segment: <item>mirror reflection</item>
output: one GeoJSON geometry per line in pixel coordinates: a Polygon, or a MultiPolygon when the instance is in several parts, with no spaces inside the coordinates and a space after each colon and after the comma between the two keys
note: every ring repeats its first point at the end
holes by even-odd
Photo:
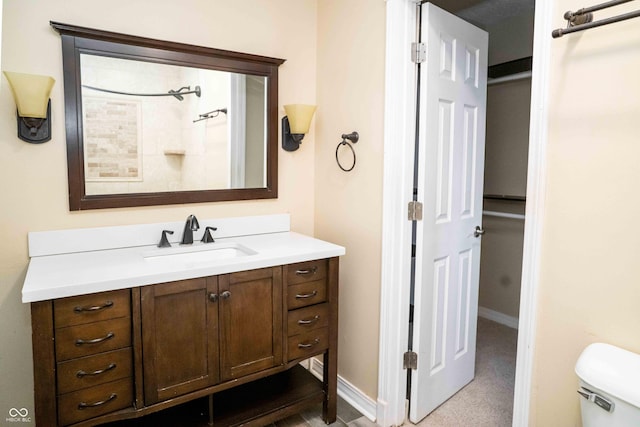
{"type": "Polygon", "coordinates": [[[77,210],[277,198],[278,194],[278,68],[285,60],[263,56],[136,36],[54,22],[50,25],[61,34],[64,77],[65,118],[70,211],[77,210]]]}
{"type": "Polygon", "coordinates": [[[85,195],[99,195],[225,189],[260,188],[266,187],[267,119],[267,77],[261,76],[127,59],[80,53],[82,114],[83,126],[85,195]]]}

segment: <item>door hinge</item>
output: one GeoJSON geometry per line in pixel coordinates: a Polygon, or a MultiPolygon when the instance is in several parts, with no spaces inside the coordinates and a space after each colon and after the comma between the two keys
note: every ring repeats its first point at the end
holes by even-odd
{"type": "Polygon", "coordinates": [[[408,205],[408,220],[413,221],[418,221],[422,220],[422,216],[423,206],[421,202],[415,201],[411,201],[408,205]]]}
{"type": "Polygon", "coordinates": [[[417,353],[416,353],[412,351],[408,351],[404,353],[403,362],[403,368],[405,369],[409,369],[413,370],[417,369],[417,353]]]}
{"type": "Polygon", "coordinates": [[[426,44],[422,43],[414,42],[411,45],[411,56],[412,62],[418,64],[426,61],[426,44]]]}

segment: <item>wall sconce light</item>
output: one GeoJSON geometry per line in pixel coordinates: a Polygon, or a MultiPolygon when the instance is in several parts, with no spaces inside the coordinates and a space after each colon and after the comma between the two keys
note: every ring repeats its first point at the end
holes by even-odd
{"type": "Polygon", "coordinates": [[[285,151],[293,151],[297,150],[305,134],[308,133],[311,121],[317,107],[314,105],[291,104],[284,106],[287,116],[283,117],[282,122],[282,146],[285,151]]]}
{"type": "Polygon", "coordinates": [[[49,96],[55,81],[52,77],[46,76],[27,74],[3,71],[10,85],[17,108],[18,122],[18,137],[22,140],[31,143],[43,143],[49,141],[51,137],[50,102],[49,96]]]}

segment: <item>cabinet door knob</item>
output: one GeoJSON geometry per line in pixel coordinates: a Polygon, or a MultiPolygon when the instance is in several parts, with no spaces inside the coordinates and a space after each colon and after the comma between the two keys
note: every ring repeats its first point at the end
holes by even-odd
{"type": "Polygon", "coordinates": [[[231,295],[231,292],[227,290],[221,293],[221,297],[224,299],[228,299],[231,295]]]}
{"type": "Polygon", "coordinates": [[[209,293],[208,298],[211,302],[217,302],[218,300],[218,294],[211,292],[213,293],[209,293]]]}

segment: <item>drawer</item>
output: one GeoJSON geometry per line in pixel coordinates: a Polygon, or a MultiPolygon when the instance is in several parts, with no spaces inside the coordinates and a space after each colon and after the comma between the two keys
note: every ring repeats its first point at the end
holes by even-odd
{"type": "Polygon", "coordinates": [[[55,345],[57,360],[62,361],[131,346],[131,322],[129,317],[121,318],[58,329],[55,332],[55,345]]]}
{"type": "Polygon", "coordinates": [[[300,283],[322,279],[326,278],[327,274],[328,264],[327,259],[317,260],[288,265],[287,268],[287,273],[286,281],[287,285],[292,285],[300,283]]]}
{"type": "Polygon", "coordinates": [[[57,364],[57,374],[58,394],[63,394],[98,385],[120,379],[132,376],[132,352],[130,347],[122,349],[86,357],[75,359],[57,364]]]}
{"type": "Polygon", "coordinates": [[[301,358],[306,358],[320,353],[324,351],[328,348],[328,328],[320,328],[305,333],[293,336],[288,338],[288,357],[289,361],[301,358]]]}
{"type": "Polygon", "coordinates": [[[126,378],[97,386],[66,394],[59,396],[58,401],[58,415],[60,425],[68,425],[111,412],[133,406],[133,384],[131,378],[126,378]]]}
{"type": "Polygon", "coordinates": [[[58,328],[88,323],[121,317],[130,316],[130,291],[127,289],[65,298],[54,300],[54,311],[55,327],[58,328]]]}
{"type": "Polygon", "coordinates": [[[329,323],[328,314],[329,308],[328,303],[324,303],[288,312],[288,336],[298,335],[317,328],[327,327],[329,323]]]}
{"type": "Polygon", "coordinates": [[[315,281],[302,283],[287,287],[287,306],[289,310],[324,302],[326,301],[326,281],[324,279],[315,281]]]}

